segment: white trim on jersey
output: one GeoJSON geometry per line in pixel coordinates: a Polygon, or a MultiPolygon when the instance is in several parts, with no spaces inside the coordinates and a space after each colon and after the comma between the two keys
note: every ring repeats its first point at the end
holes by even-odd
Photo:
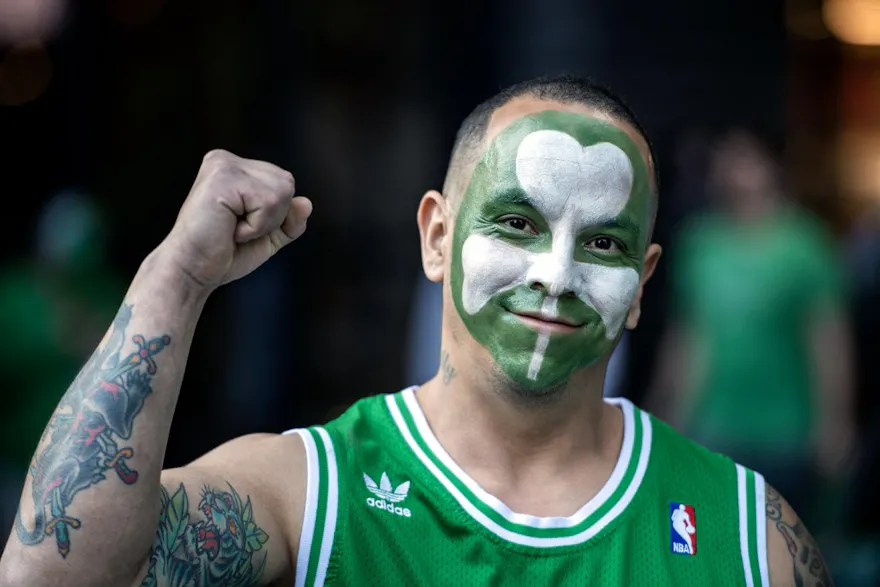
{"type": "Polygon", "coordinates": [[[328,433],[321,427],[312,428],[320,439],[320,444],[309,429],[298,429],[288,430],[283,434],[298,434],[302,439],[305,447],[307,466],[306,498],[295,571],[295,587],[306,587],[309,576],[310,563],[318,553],[312,585],[316,587],[322,587],[325,581],[333,546],[338,510],[338,472],[334,446],[328,433]],[[315,536],[316,522],[319,515],[319,500],[322,489],[326,492],[327,501],[324,507],[324,521],[320,546],[313,543],[315,536]],[[323,452],[326,458],[326,488],[321,487],[321,476],[319,450],[323,452]]]}
{"type": "Polygon", "coordinates": [[[327,481],[328,487],[324,529],[314,586],[319,587],[324,585],[332,551],[336,525],[338,505],[338,483],[337,466],[334,447],[331,438],[324,428],[315,428],[323,441],[327,464],[327,481]]]}
{"type": "MultiPolygon", "coordinates": [[[[535,537],[522,534],[504,528],[490,518],[474,505],[437,466],[416,441],[392,395],[385,398],[390,413],[398,429],[411,450],[470,516],[497,536],[513,543],[535,547],[556,547],[583,543],[599,533],[629,505],[639,487],[647,469],[651,450],[652,430],[650,418],[646,413],[640,412],[642,427],[642,441],[637,465],[632,481],[615,505],[599,520],[579,533],[568,536],[550,537],[535,537]]],[[[460,469],[442,448],[437,452],[440,446],[430,429],[418,430],[435,454],[446,456],[442,462],[485,503],[512,522],[526,525],[520,520],[529,519],[534,523],[529,526],[546,528],[559,527],[569,527],[576,524],[548,524],[545,520],[568,520],[574,517],[544,518],[515,513],[495,497],[490,495],[460,469]]],[[[634,411],[631,403],[621,399],[612,402],[621,405],[626,420],[628,411],[631,429],[634,411]]],[[[405,402],[419,428],[419,418],[427,425],[421,410],[413,411],[411,402],[405,402]]],[[[592,506],[592,500],[587,505],[592,513],[601,503],[592,506]]],[[[614,479],[616,485],[609,491],[609,495],[616,489],[621,479],[614,479]]],[[[411,389],[404,392],[403,398],[407,400],[407,393],[413,395],[411,389]]],[[[629,448],[631,452],[633,441],[629,440],[629,448]]],[[[622,453],[621,460],[627,460],[622,453]]]]}
{"type": "Polygon", "coordinates": [[[756,500],[756,524],[758,559],[762,587],[770,587],[769,574],[767,544],[766,498],[766,486],[765,479],[759,473],[755,472],[756,500]]]}
{"type": "Polygon", "coordinates": [[[456,463],[439,442],[431,429],[419,405],[412,388],[402,391],[402,396],[412,416],[420,435],[440,462],[479,499],[512,523],[538,528],[569,528],[582,523],[610,498],[617,490],[633,458],[634,438],[634,407],[627,399],[604,400],[609,403],[619,405],[623,414],[624,424],[623,440],[618,459],[611,475],[599,492],[575,513],[570,516],[542,517],[514,512],[499,499],[486,491],[456,463]]]}
{"type": "Polygon", "coordinates": [[[736,463],[739,524],[740,548],[746,583],[746,587],[770,587],[767,556],[766,532],[765,485],[763,477],[759,474],[749,470],[736,463]],[[750,512],[749,501],[749,480],[750,476],[754,481],[754,495],[755,501],[754,510],[750,512]],[[751,546],[755,549],[758,561],[752,561],[751,546]],[[758,564],[758,572],[755,573],[754,563],[758,564]]]}
{"type": "Polygon", "coordinates": [[[746,583],[746,587],[755,587],[753,580],[749,554],[748,549],[749,538],[748,533],[748,509],[746,495],[746,471],[741,465],[736,464],[739,523],[740,547],[746,583]]]}
{"type": "Polygon", "coordinates": [[[319,487],[319,468],[316,444],[311,434],[306,429],[298,429],[285,432],[298,434],[302,439],[305,447],[307,460],[307,473],[306,496],[302,528],[299,542],[295,576],[295,587],[305,587],[309,564],[309,556],[311,551],[312,541],[317,514],[319,487]]]}

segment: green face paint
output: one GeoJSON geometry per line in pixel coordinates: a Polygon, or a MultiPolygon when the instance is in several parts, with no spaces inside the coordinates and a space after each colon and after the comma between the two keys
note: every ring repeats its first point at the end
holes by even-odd
{"type": "Polygon", "coordinates": [[[547,111],[518,119],[498,135],[476,167],[460,207],[454,232],[451,285],[455,306],[472,336],[488,349],[502,370],[522,387],[544,390],[564,382],[575,370],[594,363],[610,350],[621,330],[637,290],[644,259],[652,204],[647,168],[635,144],[622,130],[604,121],[569,112],[547,111]],[[524,314],[573,325],[566,328],[519,318],[524,314]]]}

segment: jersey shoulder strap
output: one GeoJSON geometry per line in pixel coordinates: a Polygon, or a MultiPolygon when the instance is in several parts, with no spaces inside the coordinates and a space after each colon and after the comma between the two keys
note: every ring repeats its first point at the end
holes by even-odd
{"type": "Polygon", "coordinates": [[[339,502],[338,479],[338,467],[335,447],[331,437],[323,426],[289,430],[284,434],[298,434],[304,443],[307,462],[306,498],[296,564],[295,587],[301,587],[324,584],[332,552],[339,502]]]}
{"type": "Polygon", "coordinates": [[[685,437],[667,424],[652,416],[655,437],[653,458],[663,473],[658,476],[667,493],[690,494],[705,507],[718,511],[718,518],[726,528],[736,528],[736,533],[731,535],[728,550],[734,550],[741,562],[746,587],[769,587],[766,522],[766,487],[763,475],[733,461],[728,457],[710,450],[685,437]]]}
{"type": "Polygon", "coordinates": [[[304,443],[307,462],[307,475],[305,507],[296,563],[295,587],[323,586],[328,578],[328,570],[332,575],[331,562],[335,538],[338,532],[338,521],[345,518],[346,500],[340,500],[340,495],[345,494],[345,477],[343,473],[349,469],[350,461],[356,460],[356,453],[363,444],[382,443],[384,435],[388,434],[387,426],[383,425],[384,395],[366,397],[357,402],[338,418],[322,426],[288,430],[283,434],[298,434],[304,443]]]}

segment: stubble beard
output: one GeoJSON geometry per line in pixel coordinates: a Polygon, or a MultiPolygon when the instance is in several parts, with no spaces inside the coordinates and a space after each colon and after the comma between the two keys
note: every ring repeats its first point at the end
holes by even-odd
{"type": "Polygon", "coordinates": [[[550,386],[538,388],[521,384],[501,369],[500,365],[494,364],[492,372],[493,379],[492,388],[496,393],[515,405],[527,408],[538,408],[551,406],[562,400],[568,393],[567,381],[556,383],[550,386]]]}

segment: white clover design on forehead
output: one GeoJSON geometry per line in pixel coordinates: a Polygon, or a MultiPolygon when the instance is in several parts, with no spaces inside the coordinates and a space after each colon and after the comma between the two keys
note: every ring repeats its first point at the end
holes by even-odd
{"type": "Polygon", "coordinates": [[[512,288],[538,282],[546,287],[551,297],[569,291],[598,312],[604,322],[606,338],[613,339],[618,335],[638,286],[639,274],[631,268],[576,261],[573,252],[578,234],[583,228],[611,221],[623,211],[628,202],[633,183],[633,167],[626,153],[614,144],[605,142],[585,147],[567,133],[554,130],[539,130],[527,135],[519,145],[516,158],[516,175],[533,206],[548,222],[552,235],[552,250],[535,253],[490,236],[475,232],[466,238],[462,252],[464,278],[462,299],[465,312],[476,314],[494,296],[512,288]]]}

